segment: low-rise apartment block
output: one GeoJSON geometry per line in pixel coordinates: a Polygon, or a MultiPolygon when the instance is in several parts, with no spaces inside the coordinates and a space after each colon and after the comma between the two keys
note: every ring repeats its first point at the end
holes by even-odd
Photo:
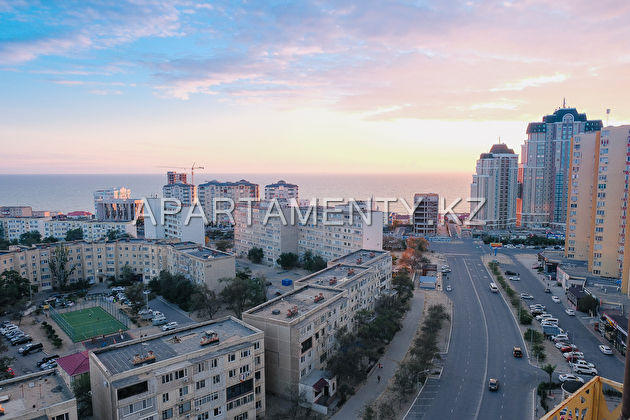
{"type": "Polygon", "coordinates": [[[9,217],[33,217],[33,211],[31,206],[0,206],[0,218],[9,217]]]}
{"type": "Polygon", "coordinates": [[[72,220],[64,219],[55,219],[48,217],[44,218],[5,218],[0,221],[3,225],[5,234],[5,239],[10,240],[18,240],[23,233],[37,231],[42,235],[42,238],[51,236],[60,241],[64,241],[68,231],[80,228],[83,232],[83,238],[88,241],[97,241],[106,238],[109,231],[113,231],[119,236],[126,234],[132,237],[137,237],[137,232],[136,225],[132,222],[110,221],[101,221],[90,219],[76,219],[72,220]]]}
{"type": "Polygon", "coordinates": [[[244,203],[236,206],[235,217],[235,248],[241,255],[245,255],[255,246],[263,249],[265,262],[274,263],[282,252],[304,254],[307,250],[328,260],[343,256],[361,249],[382,250],[383,212],[367,210],[363,204],[352,205],[345,204],[329,208],[319,206],[293,207],[287,203],[274,200],[270,202],[262,202],[249,205],[244,203]]]}
{"type": "Polygon", "coordinates": [[[195,324],[160,334],[110,346],[90,352],[90,374],[94,417],[103,420],[162,420],[187,418],[198,419],[253,419],[265,416],[265,356],[263,332],[256,328],[232,317],[227,317],[218,320],[195,324]]]}
{"type": "Polygon", "coordinates": [[[69,283],[85,280],[96,283],[102,283],[110,276],[119,276],[123,267],[128,266],[147,283],[158,275],[163,269],[173,274],[181,274],[189,280],[197,284],[206,283],[212,289],[217,291],[222,288],[218,281],[221,277],[235,277],[235,257],[230,254],[200,246],[193,243],[171,243],[160,241],[129,239],[127,240],[90,242],[78,241],[59,244],[38,245],[33,247],[15,246],[9,251],[0,251],[0,272],[15,270],[23,277],[28,279],[37,290],[52,290],[54,285],[49,263],[51,256],[57,246],[67,246],[69,265],[75,268],[69,279],[69,283]]]}
{"type": "Polygon", "coordinates": [[[55,369],[46,371],[24,375],[0,382],[1,409],[3,418],[25,420],[39,420],[43,419],[58,420],[78,420],[76,398],[55,369]]]}
{"type": "Polygon", "coordinates": [[[391,289],[392,257],[388,251],[361,250],[330,262],[329,267],[298,280],[294,290],[243,313],[243,320],[265,332],[267,387],[272,392],[286,396],[292,391],[303,391],[312,408],[326,414],[326,408],[319,403],[336,394],[337,378],[326,371],[327,360],[337,349],[335,335],[340,329],[357,330],[354,315],[360,309],[374,310],[378,299],[391,289]]]}

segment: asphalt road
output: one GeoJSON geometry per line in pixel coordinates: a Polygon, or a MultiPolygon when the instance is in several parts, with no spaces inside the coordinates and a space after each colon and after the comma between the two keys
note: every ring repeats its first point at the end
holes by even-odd
{"type": "MultiPolygon", "coordinates": [[[[541,276],[533,273],[512,255],[516,253],[522,253],[524,250],[504,250],[499,252],[512,259],[513,264],[501,264],[501,270],[510,270],[521,273],[521,281],[510,282],[512,287],[520,293],[529,293],[536,299],[524,301],[525,306],[536,303],[541,303],[546,306],[546,312],[553,314],[559,321],[559,326],[568,333],[570,339],[584,354],[586,360],[596,365],[600,376],[623,383],[624,365],[617,357],[603,354],[598,347],[601,343],[609,344],[606,340],[600,339],[600,335],[592,332],[587,325],[578,318],[587,316],[583,313],[577,312],[575,316],[570,316],[565,313],[565,309],[571,307],[567,300],[561,287],[551,286],[552,293],[544,293],[545,283],[541,281],[541,276]],[[558,296],[562,302],[554,303],[551,299],[552,294],[558,296]]],[[[570,371],[569,366],[567,362],[564,366],[559,366],[559,370],[570,371]]],[[[590,375],[581,375],[586,380],[590,379],[590,375]]],[[[538,324],[535,319],[533,324],[538,324]]]]}
{"type": "Polygon", "coordinates": [[[453,326],[449,352],[441,362],[444,367],[440,380],[430,380],[407,417],[409,419],[531,419],[533,407],[531,391],[540,380],[535,369],[529,365],[525,357],[516,359],[512,355],[512,346],[523,346],[521,335],[506,303],[500,295],[489,290],[490,276],[480,258],[487,251],[469,238],[460,243],[432,244],[432,249],[445,255],[452,270],[444,284],[453,286],[449,293],[454,305],[453,326]],[[498,378],[500,385],[498,392],[488,391],[489,378],[498,378]]]}

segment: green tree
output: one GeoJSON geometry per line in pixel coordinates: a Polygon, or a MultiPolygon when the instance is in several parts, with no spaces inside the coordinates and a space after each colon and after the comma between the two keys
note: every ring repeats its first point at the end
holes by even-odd
{"type": "Polygon", "coordinates": [[[413,292],[415,287],[413,282],[406,268],[404,268],[392,277],[392,287],[397,291],[402,300],[407,300],[413,297],[413,292]]]}
{"type": "Polygon", "coordinates": [[[296,267],[299,261],[299,255],[289,252],[284,252],[286,253],[281,253],[279,258],[277,259],[277,263],[283,268],[281,269],[287,270],[296,267]]]}
{"type": "MultiPolygon", "coordinates": [[[[6,379],[10,379],[11,377],[8,373],[7,371],[10,366],[16,359],[15,357],[4,356],[0,356],[0,379],[4,380],[6,379]]],[[[6,350],[6,345],[5,348],[6,350]]]]}
{"type": "Polygon", "coordinates": [[[34,244],[41,243],[42,236],[41,235],[39,231],[36,230],[32,231],[26,232],[20,235],[19,239],[19,243],[23,245],[30,246],[34,244]]]}
{"type": "Polygon", "coordinates": [[[116,230],[112,229],[109,229],[106,234],[107,239],[113,241],[117,239],[117,234],[116,230]]]}
{"type": "Polygon", "coordinates": [[[42,239],[42,243],[54,243],[58,242],[58,239],[53,236],[49,236],[42,239]]]}
{"type": "Polygon", "coordinates": [[[77,402],[77,408],[78,418],[83,419],[92,417],[92,399],[90,378],[89,374],[83,374],[74,379],[72,383],[72,390],[77,402]]]}
{"type": "Polygon", "coordinates": [[[212,319],[215,314],[221,309],[222,303],[221,299],[217,295],[214,290],[211,290],[208,285],[204,283],[197,288],[197,292],[191,297],[192,303],[192,308],[196,311],[198,316],[204,319],[212,319]]]}
{"type": "Polygon", "coordinates": [[[69,229],[66,233],[65,240],[68,241],[82,240],[83,238],[83,232],[82,228],[76,228],[74,229],[69,229]]]}
{"type": "Polygon", "coordinates": [[[364,346],[359,338],[354,334],[343,328],[334,333],[338,346],[337,351],[332,354],[328,360],[327,369],[340,377],[347,378],[356,381],[364,379],[366,370],[369,362],[369,356],[368,349],[364,346]]]}
{"type": "Polygon", "coordinates": [[[59,286],[60,290],[65,290],[68,282],[69,278],[76,269],[76,264],[69,264],[69,250],[67,246],[63,245],[58,245],[51,253],[49,264],[49,268],[53,277],[59,286]]]}
{"type": "Polygon", "coordinates": [[[262,248],[258,247],[254,247],[249,250],[248,255],[248,259],[254,263],[259,265],[262,261],[264,257],[264,252],[262,248]]]}
{"type": "Polygon", "coordinates": [[[577,306],[578,311],[590,314],[594,314],[597,310],[599,304],[597,299],[591,295],[587,295],[578,300],[578,304],[578,308],[577,306]]]}
{"type": "Polygon", "coordinates": [[[324,416],[310,409],[309,406],[305,391],[300,392],[295,388],[287,386],[285,393],[289,396],[285,400],[286,404],[283,405],[284,409],[278,412],[274,413],[273,420],[293,420],[297,419],[304,420],[316,420],[323,419],[324,416]]]}
{"type": "Polygon", "coordinates": [[[227,278],[219,279],[219,281],[227,285],[221,291],[219,295],[224,303],[226,303],[229,309],[233,310],[237,318],[241,319],[243,311],[266,301],[266,297],[264,279],[258,278],[251,278],[251,270],[246,269],[238,271],[235,278],[227,278]]]}
{"type": "Polygon", "coordinates": [[[128,286],[132,284],[137,281],[138,281],[139,275],[134,272],[132,268],[129,264],[125,264],[122,268],[118,277],[113,283],[113,285],[128,286]]]}
{"type": "Polygon", "coordinates": [[[23,277],[15,270],[9,270],[0,274],[0,306],[6,309],[6,305],[12,305],[17,303],[24,298],[30,295],[29,290],[30,284],[29,280],[23,277]]]}
{"type": "Polygon", "coordinates": [[[555,370],[557,366],[558,365],[556,365],[547,364],[542,367],[542,370],[546,372],[549,376],[549,393],[551,393],[552,375],[555,370]]]}
{"type": "Polygon", "coordinates": [[[155,294],[150,292],[148,296],[143,292],[149,292],[149,287],[141,282],[137,282],[125,288],[125,295],[131,303],[131,309],[134,314],[138,314],[142,307],[146,306],[147,300],[151,300],[155,298],[155,294]]]}
{"type": "Polygon", "coordinates": [[[233,245],[232,241],[223,239],[215,242],[215,246],[217,250],[224,252],[228,249],[233,247],[233,245]]]}

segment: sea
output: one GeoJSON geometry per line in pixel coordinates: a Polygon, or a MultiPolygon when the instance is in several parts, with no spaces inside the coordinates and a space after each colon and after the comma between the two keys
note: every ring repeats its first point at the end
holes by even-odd
{"type": "MultiPolygon", "coordinates": [[[[445,208],[461,197],[461,202],[453,208],[455,212],[468,212],[471,206],[466,201],[470,194],[471,173],[446,173],[384,174],[380,173],[368,174],[333,174],[329,173],[319,174],[308,173],[283,174],[261,173],[224,173],[220,174],[202,173],[195,173],[195,181],[197,185],[210,180],[229,181],[237,181],[243,179],[260,185],[260,192],[264,197],[264,186],[281,180],[298,185],[300,199],[340,199],[347,202],[351,198],[358,201],[373,199],[380,210],[384,210],[384,203],[378,199],[388,198],[398,200],[389,204],[389,211],[408,214],[402,200],[412,207],[414,194],[439,193],[445,208]]],[[[128,174],[40,175],[0,175],[0,206],[30,206],[35,210],[46,210],[66,213],[81,210],[94,213],[93,191],[105,188],[130,188],[132,198],[141,198],[147,196],[162,196],[162,187],[166,182],[166,173],[161,174],[128,174]]]]}

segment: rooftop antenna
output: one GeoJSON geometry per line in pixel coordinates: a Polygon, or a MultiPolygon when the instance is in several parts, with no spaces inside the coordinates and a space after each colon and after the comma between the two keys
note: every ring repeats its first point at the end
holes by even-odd
{"type": "Polygon", "coordinates": [[[563,106],[561,107],[566,108],[566,98],[563,98],[563,106]]]}
{"type": "Polygon", "coordinates": [[[606,112],[607,116],[606,121],[606,126],[610,125],[608,124],[610,112],[611,112],[611,109],[607,109],[606,112]]]}

